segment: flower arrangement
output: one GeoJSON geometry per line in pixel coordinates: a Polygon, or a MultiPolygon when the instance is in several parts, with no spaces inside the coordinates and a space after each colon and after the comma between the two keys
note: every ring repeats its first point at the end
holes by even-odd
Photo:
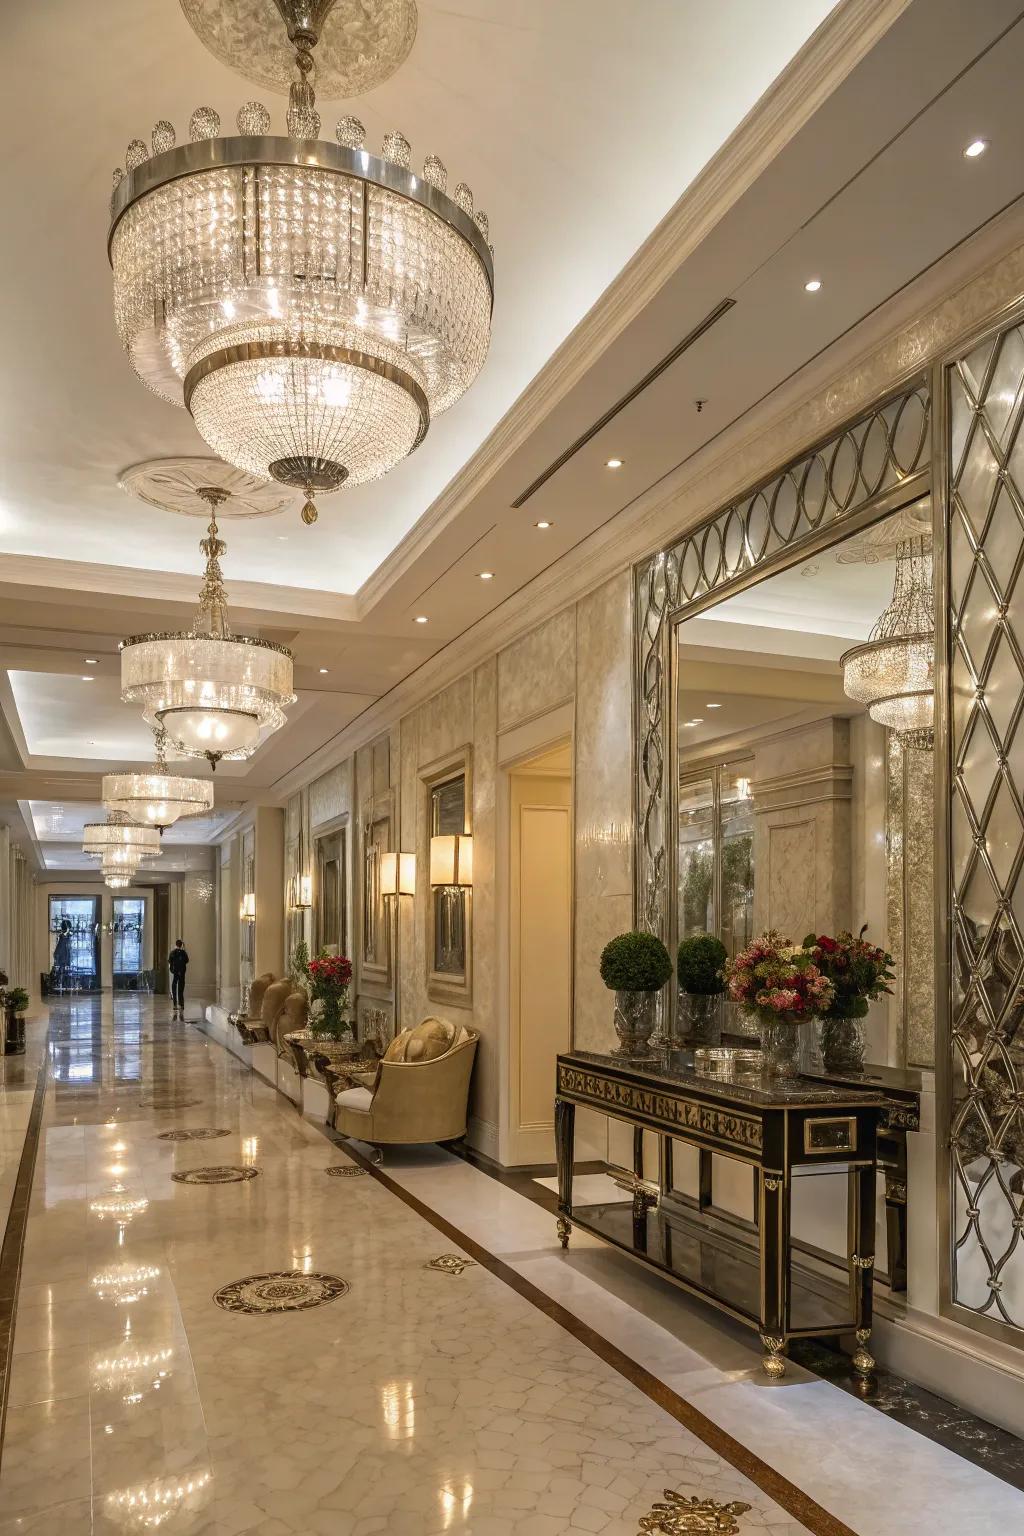
{"type": "Polygon", "coordinates": [[[833,990],[832,1002],[821,1012],[823,1018],[841,1020],[859,1019],[866,1015],[870,1002],[892,992],[891,981],[895,978],[893,957],[884,950],[865,941],[866,923],[856,938],[848,931],[842,931],[834,936],[809,934],[804,940],[804,945],[817,969],[830,980],[833,990]]]}
{"type": "Polygon", "coordinates": [[[342,1014],[348,1003],[348,991],[352,976],[352,963],[346,956],[328,954],[325,950],[308,962],[307,971],[311,1001],[321,1006],[312,1024],[314,1032],[338,1037],[350,1028],[342,1014]]]}
{"type": "Polygon", "coordinates": [[[805,1023],[826,1010],[833,998],[832,983],[817,966],[807,950],[772,930],[763,934],[724,967],[729,998],[740,1004],[747,1013],[758,1018],[762,1024],[805,1023]]]}

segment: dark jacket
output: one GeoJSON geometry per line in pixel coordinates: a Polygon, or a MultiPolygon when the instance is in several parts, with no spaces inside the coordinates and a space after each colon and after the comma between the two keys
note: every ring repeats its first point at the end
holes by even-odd
{"type": "Polygon", "coordinates": [[[183,947],[172,949],[168,959],[168,965],[170,972],[173,976],[184,975],[189,961],[187,952],[183,947]]]}

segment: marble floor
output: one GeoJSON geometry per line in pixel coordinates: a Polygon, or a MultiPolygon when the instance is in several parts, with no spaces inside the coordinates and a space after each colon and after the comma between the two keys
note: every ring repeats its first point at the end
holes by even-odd
{"type": "MultiPolygon", "coordinates": [[[[0,1536],[165,1531],[172,1535],[430,1536],[449,1531],[485,1536],[635,1535],[690,1530],[694,1498],[724,1533],[983,1532],[1020,1527],[1024,1495],[803,1372],[783,1391],[761,1384],[738,1342],[707,1323],[680,1340],[665,1309],[645,1317],[602,1271],[605,1255],[585,1241],[561,1257],[547,1211],[444,1154],[400,1160],[381,1177],[364,1171],[269,1086],[188,1024],[173,1023],[162,1000],[131,997],[55,1003],[49,1021],[50,1066],[27,1214],[0,1465],[0,1536]],[[587,1345],[591,1323],[605,1326],[621,1356],[587,1345]],[[480,1262],[431,1267],[444,1254],[465,1259],[471,1247],[480,1262]]],[[[0,1097],[0,1129],[23,1130],[36,1086],[30,1059],[0,1097]]]]}

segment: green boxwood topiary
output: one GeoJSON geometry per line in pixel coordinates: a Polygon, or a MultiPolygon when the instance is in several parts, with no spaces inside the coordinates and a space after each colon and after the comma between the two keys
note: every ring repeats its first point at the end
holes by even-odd
{"type": "Polygon", "coordinates": [[[606,987],[614,991],[654,992],[660,989],[671,976],[672,966],[668,951],[661,940],[647,932],[633,931],[618,935],[606,945],[600,957],[600,974],[606,987]]]}
{"type": "Polygon", "coordinates": [[[723,943],[716,937],[707,933],[697,933],[683,940],[679,945],[677,959],[677,973],[680,989],[686,993],[700,995],[712,995],[721,993],[725,987],[723,968],[727,959],[727,952],[723,943]]]}

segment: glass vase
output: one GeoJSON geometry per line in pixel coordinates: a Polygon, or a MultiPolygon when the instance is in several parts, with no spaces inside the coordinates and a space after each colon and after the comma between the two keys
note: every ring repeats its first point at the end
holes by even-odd
{"type": "Polygon", "coordinates": [[[612,1054],[628,1057],[634,1057],[650,1054],[650,1039],[657,1021],[657,993],[653,992],[619,990],[615,992],[614,1025],[620,1044],[612,1054]]]}
{"type": "Polygon", "coordinates": [[[764,1074],[769,1077],[783,1079],[795,1078],[799,1072],[801,1024],[782,1020],[774,1020],[761,1025],[761,1046],[764,1074]]]}
{"type": "Polygon", "coordinates": [[[823,1067],[826,1072],[837,1074],[859,1074],[863,1072],[865,1052],[865,1022],[863,1018],[843,1018],[835,1019],[826,1017],[820,1021],[820,1042],[823,1067]]]}
{"type": "Polygon", "coordinates": [[[679,995],[678,1020],[678,1033],[683,1043],[688,1046],[711,1047],[719,1045],[721,1040],[721,994],[698,994],[682,991],[679,995]]]}

